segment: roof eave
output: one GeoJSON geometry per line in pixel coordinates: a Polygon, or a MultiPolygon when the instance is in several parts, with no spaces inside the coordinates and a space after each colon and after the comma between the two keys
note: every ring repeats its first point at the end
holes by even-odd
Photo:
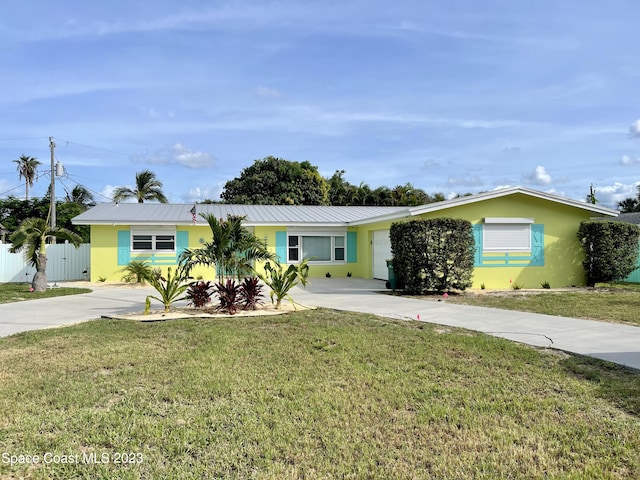
{"type": "Polygon", "coordinates": [[[458,198],[411,208],[411,215],[413,216],[445,209],[497,198],[518,193],[554,202],[600,214],[614,217],[618,215],[618,211],[609,208],[578,201],[547,193],[522,187],[512,187],[501,189],[458,198]]]}

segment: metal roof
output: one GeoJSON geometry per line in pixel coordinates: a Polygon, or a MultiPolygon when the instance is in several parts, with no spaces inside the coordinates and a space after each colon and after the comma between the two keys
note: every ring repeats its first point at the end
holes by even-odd
{"type": "MultiPolygon", "coordinates": [[[[202,225],[207,224],[200,214],[212,214],[218,218],[225,218],[229,215],[244,216],[246,226],[268,225],[275,226],[339,226],[358,225],[387,220],[394,220],[515,194],[521,194],[581,209],[602,215],[616,217],[619,212],[612,209],[543,192],[522,187],[511,187],[414,207],[346,206],[311,206],[265,205],[203,204],[196,204],[197,224],[202,225]]],[[[127,203],[106,203],[98,205],[72,219],[73,224],[88,225],[188,225],[193,223],[190,211],[194,204],[127,203]]]]}
{"type": "MultiPolygon", "coordinates": [[[[226,218],[228,214],[247,217],[243,223],[248,226],[265,225],[294,225],[343,226],[370,218],[392,214],[401,216],[408,216],[408,207],[342,206],[303,206],[257,205],[207,204],[196,204],[197,224],[202,225],[207,224],[200,214],[212,214],[218,218],[226,218]]],[[[72,220],[74,224],[97,225],[101,224],[112,225],[119,224],[136,225],[153,224],[158,225],[167,224],[176,225],[193,223],[190,211],[194,204],[122,203],[103,203],[96,206],[77,216],[72,220]]]]}

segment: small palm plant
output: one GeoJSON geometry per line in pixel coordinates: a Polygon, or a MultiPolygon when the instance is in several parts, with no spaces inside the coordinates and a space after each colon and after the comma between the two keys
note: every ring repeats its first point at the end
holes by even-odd
{"type": "Polygon", "coordinates": [[[182,270],[178,269],[173,277],[171,267],[169,267],[166,278],[162,276],[160,269],[154,269],[152,274],[148,278],[149,283],[154,287],[159,294],[159,297],[151,295],[147,296],[147,307],[144,313],[148,313],[150,299],[155,299],[163,304],[165,313],[169,312],[172,304],[178,301],[186,299],[186,296],[182,296],[190,285],[184,283],[186,278],[182,270]]]}
{"type": "Polygon", "coordinates": [[[282,299],[287,298],[295,307],[295,303],[288,293],[299,282],[306,286],[309,272],[308,259],[304,259],[299,265],[290,264],[286,270],[280,263],[272,266],[270,262],[266,262],[264,269],[266,274],[257,274],[271,290],[269,294],[273,304],[275,296],[276,309],[280,309],[282,299]]]}
{"type": "Polygon", "coordinates": [[[129,281],[135,277],[137,283],[144,284],[149,278],[153,273],[151,266],[145,261],[133,260],[127,266],[122,269],[123,273],[123,281],[129,281]]]}

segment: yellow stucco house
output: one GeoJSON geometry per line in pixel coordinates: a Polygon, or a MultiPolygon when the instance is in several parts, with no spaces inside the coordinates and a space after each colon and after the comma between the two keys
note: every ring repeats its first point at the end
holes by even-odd
{"type": "MultiPolygon", "coordinates": [[[[212,238],[210,229],[200,214],[212,214],[219,218],[235,215],[245,216],[243,224],[264,242],[278,256],[280,263],[296,263],[304,258],[315,258],[310,264],[310,276],[345,276],[349,273],[355,277],[387,279],[388,273],[386,262],[392,256],[389,234],[391,223],[418,218],[452,217],[466,219],[473,224],[476,247],[473,287],[478,288],[482,285],[490,289],[504,289],[516,284],[525,288],[539,288],[542,282],[548,282],[553,287],[584,285],[585,278],[581,263],[583,258],[576,235],[580,222],[595,217],[617,217],[618,211],[522,187],[512,187],[415,207],[319,206],[294,206],[198,204],[195,223],[191,214],[192,204],[100,204],[74,218],[74,224],[91,226],[91,280],[121,281],[123,267],[133,260],[147,260],[151,265],[160,267],[175,266],[177,257],[184,248],[196,248],[212,238]]],[[[215,279],[215,272],[211,269],[194,272],[208,279],[215,279]]]]}

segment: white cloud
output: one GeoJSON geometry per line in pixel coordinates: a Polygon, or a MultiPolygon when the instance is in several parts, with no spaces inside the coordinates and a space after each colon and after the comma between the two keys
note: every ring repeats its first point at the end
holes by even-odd
{"type": "Polygon", "coordinates": [[[629,129],[630,136],[637,138],[640,138],[640,119],[639,119],[634,122],[631,125],[629,129]]]}
{"type": "Polygon", "coordinates": [[[215,157],[209,153],[191,150],[179,142],[173,145],[149,154],[140,154],[132,156],[132,160],[137,163],[146,163],[156,165],[169,165],[176,164],[193,169],[209,168],[213,166],[215,162],[215,157]]]}
{"type": "Polygon", "coordinates": [[[100,192],[100,197],[95,200],[98,202],[105,202],[110,200],[113,199],[113,195],[114,191],[118,187],[110,185],[105,185],[105,186],[100,192]]]}
{"type": "Polygon", "coordinates": [[[507,154],[517,154],[522,152],[522,148],[517,146],[511,146],[503,148],[502,153],[507,154]]]}
{"type": "Polygon", "coordinates": [[[623,155],[620,160],[619,163],[622,165],[633,165],[640,164],[640,156],[635,157],[635,158],[628,155],[623,155]]]}
{"type": "Polygon", "coordinates": [[[483,181],[477,176],[472,176],[464,175],[466,176],[454,177],[449,177],[447,181],[448,185],[452,187],[456,186],[469,187],[477,187],[483,185],[483,181]]]}
{"type": "Polygon", "coordinates": [[[549,175],[544,166],[537,166],[534,171],[530,174],[524,176],[524,180],[535,185],[539,185],[540,186],[545,185],[549,185],[552,181],[552,177],[549,175]]]}
{"type": "Polygon", "coordinates": [[[615,208],[619,202],[627,198],[636,197],[638,193],[637,186],[640,185],[640,182],[636,182],[632,184],[624,184],[616,181],[613,185],[603,186],[596,186],[596,197],[600,203],[600,204],[610,206],[615,208]]]}
{"type": "Polygon", "coordinates": [[[187,203],[200,202],[206,200],[220,200],[220,195],[222,192],[224,184],[223,183],[219,183],[215,185],[208,185],[196,187],[189,190],[188,194],[182,195],[182,199],[187,203]]]}
{"type": "Polygon", "coordinates": [[[264,86],[263,87],[262,85],[257,87],[256,92],[258,96],[269,98],[277,98],[282,97],[282,93],[276,89],[264,86]]]}

